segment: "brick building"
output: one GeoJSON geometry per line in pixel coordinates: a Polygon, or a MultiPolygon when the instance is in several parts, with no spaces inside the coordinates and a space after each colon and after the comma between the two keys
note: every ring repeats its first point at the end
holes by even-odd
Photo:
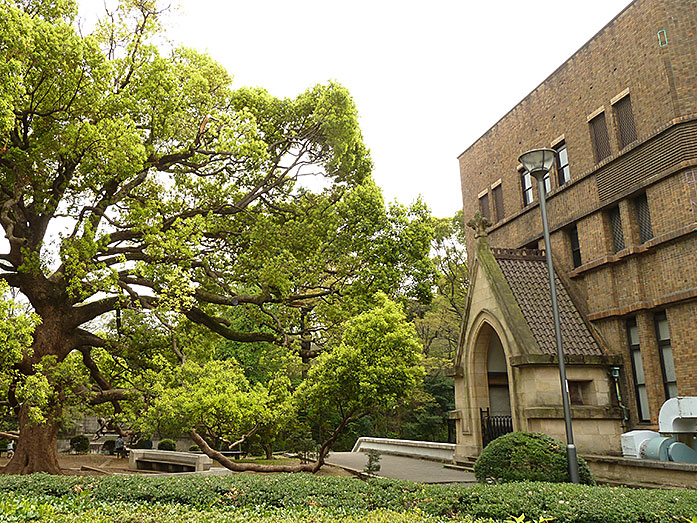
{"type": "MultiPolygon", "coordinates": [[[[595,406],[606,410],[608,419],[618,418],[612,409],[620,403],[627,408],[622,430],[641,427],[656,430],[659,410],[665,400],[676,395],[697,397],[697,0],[635,0],[459,156],[464,215],[470,217],[478,210],[492,222],[483,248],[500,267],[510,249],[544,249],[536,183],[517,161],[518,156],[529,149],[545,147],[557,150],[557,162],[547,181],[547,205],[555,266],[560,282],[598,343],[602,357],[595,362],[604,368],[592,390],[606,392],[595,406]],[[614,365],[620,366],[619,399],[609,372],[614,365]]],[[[472,405],[477,377],[469,366],[478,335],[475,315],[501,300],[471,310],[464,327],[456,368],[458,442],[469,442],[457,452],[471,454],[481,447],[482,434],[477,432],[477,412],[472,405]]],[[[481,241],[468,231],[467,249],[473,264],[481,241]]],[[[515,428],[530,428],[530,417],[521,415],[513,420],[515,428]]],[[[495,288],[497,268],[478,284],[495,288]]],[[[520,370],[511,365],[512,353],[507,349],[507,369],[513,380],[520,370]]],[[[494,391],[481,397],[478,407],[491,406],[494,391]]],[[[516,337],[506,327],[499,327],[498,337],[516,337]]],[[[536,255],[520,251],[514,258],[531,260],[536,255]]],[[[525,303],[518,298],[517,306],[525,317],[525,303]]],[[[506,280],[511,291],[518,272],[506,280]]],[[[563,437],[563,429],[549,430],[563,437]]],[[[511,347],[521,339],[509,339],[511,347]]]]}

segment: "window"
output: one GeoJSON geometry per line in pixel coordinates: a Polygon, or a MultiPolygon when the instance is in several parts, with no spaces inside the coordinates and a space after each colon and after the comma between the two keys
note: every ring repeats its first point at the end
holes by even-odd
{"type": "Polygon", "coordinates": [[[581,405],[588,404],[588,398],[590,390],[590,381],[573,381],[567,380],[570,403],[572,405],[581,405]]]}
{"type": "Polygon", "coordinates": [[[568,162],[568,155],[565,141],[560,141],[554,148],[556,152],[556,159],[558,183],[560,187],[570,181],[570,172],[568,162]]]}
{"type": "Polygon", "coordinates": [[[550,172],[548,171],[545,175],[543,179],[545,191],[545,195],[549,194],[551,190],[551,185],[550,172]]]}
{"type": "Polygon", "coordinates": [[[678,396],[678,390],[674,364],[669,326],[665,311],[655,315],[654,318],[658,345],[666,397],[668,399],[678,396]]]}
{"type": "Polygon", "coordinates": [[[648,398],[639,339],[638,329],[637,325],[636,318],[631,318],[627,320],[627,333],[631,358],[634,387],[636,398],[639,421],[646,422],[650,422],[650,415],[648,398]]]}
{"type": "Polygon", "coordinates": [[[654,237],[652,229],[650,212],[646,194],[642,194],[634,199],[634,207],[636,212],[639,229],[640,240],[643,244],[654,237]]]}
{"type": "Polygon", "coordinates": [[[614,207],[609,212],[611,234],[613,242],[613,248],[615,253],[625,249],[625,245],[621,219],[619,207],[614,207]]]}
{"type": "Polygon", "coordinates": [[[538,250],[539,246],[538,241],[534,241],[527,244],[523,247],[525,249],[538,250]]]}
{"type": "Polygon", "coordinates": [[[533,202],[533,189],[532,178],[531,174],[527,171],[523,171],[521,174],[521,180],[523,200],[523,205],[526,206],[533,202]]]}
{"type": "Polygon", "coordinates": [[[576,268],[582,265],[582,262],[577,227],[575,223],[567,230],[568,234],[572,253],[573,267],[576,268]]]}
{"type": "Polygon", "coordinates": [[[634,121],[630,96],[627,95],[613,105],[617,126],[618,140],[620,145],[620,149],[622,149],[631,143],[637,140],[637,136],[634,121]]]}
{"type": "Polygon", "coordinates": [[[505,215],[504,212],[504,205],[502,189],[502,185],[500,184],[493,188],[493,197],[496,216],[496,220],[499,221],[503,219],[505,215]]]}
{"type": "Polygon", "coordinates": [[[597,163],[608,157],[611,153],[604,111],[602,112],[589,121],[591,137],[596,161],[597,163]]]}
{"type": "Polygon", "coordinates": [[[489,199],[488,192],[486,192],[481,196],[479,198],[479,209],[483,217],[486,217],[487,219],[491,219],[490,211],[489,206],[489,199]]]}

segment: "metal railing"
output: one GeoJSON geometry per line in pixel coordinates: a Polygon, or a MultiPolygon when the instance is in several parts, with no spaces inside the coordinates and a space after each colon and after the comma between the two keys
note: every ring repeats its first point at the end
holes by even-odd
{"type": "Polygon", "coordinates": [[[489,408],[483,409],[480,408],[480,413],[482,433],[482,444],[484,448],[491,441],[502,435],[513,432],[512,416],[500,415],[490,415],[489,408]]]}

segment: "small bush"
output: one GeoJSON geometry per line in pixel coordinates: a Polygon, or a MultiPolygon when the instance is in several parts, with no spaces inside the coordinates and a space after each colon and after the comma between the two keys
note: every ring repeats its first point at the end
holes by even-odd
{"type": "Polygon", "coordinates": [[[381,463],[380,465],[381,455],[378,450],[371,450],[373,449],[367,451],[367,455],[368,457],[367,462],[363,470],[364,473],[369,474],[375,474],[381,470],[381,463]]]}
{"type": "Polygon", "coordinates": [[[201,450],[199,446],[195,444],[189,447],[189,452],[201,452],[201,450]]]}
{"type": "Polygon", "coordinates": [[[114,439],[108,439],[106,440],[105,440],[102,446],[102,452],[110,454],[113,454],[114,452],[116,440],[114,439]]]}
{"type": "Polygon", "coordinates": [[[158,443],[157,448],[158,450],[175,451],[176,451],[176,444],[174,440],[170,439],[163,439],[158,443]]]}
{"type": "MultiPolygon", "coordinates": [[[[475,476],[479,482],[484,482],[490,478],[497,482],[524,481],[569,482],[568,465],[565,445],[546,434],[522,432],[514,432],[499,437],[491,442],[486,446],[477,460],[474,467],[475,476]]],[[[579,476],[582,484],[596,484],[585,460],[579,457],[579,476]]]]}
{"type": "Polygon", "coordinates": [[[84,434],[80,434],[75,436],[70,439],[70,448],[77,453],[82,454],[87,453],[90,448],[90,441],[88,437],[84,434]]]}
{"type": "Polygon", "coordinates": [[[139,449],[151,449],[153,448],[153,444],[152,440],[148,439],[139,439],[132,448],[139,449]]]}

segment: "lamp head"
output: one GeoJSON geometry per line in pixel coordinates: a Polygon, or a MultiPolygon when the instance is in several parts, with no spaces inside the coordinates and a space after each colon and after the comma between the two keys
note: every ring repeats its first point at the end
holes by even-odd
{"type": "Polygon", "coordinates": [[[551,169],[555,159],[556,154],[555,150],[542,148],[543,149],[536,149],[525,152],[519,157],[519,161],[528,172],[538,180],[543,178],[551,169]]]}

